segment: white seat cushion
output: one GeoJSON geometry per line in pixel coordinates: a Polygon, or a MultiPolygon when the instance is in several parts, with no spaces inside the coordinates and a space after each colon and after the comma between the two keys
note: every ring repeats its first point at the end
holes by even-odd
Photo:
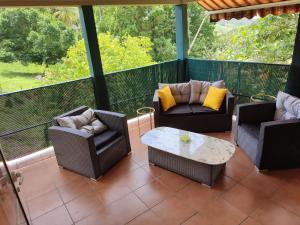
{"type": "Polygon", "coordinates": [[[276,105],[276,109],[274,119],[277,120],[284,120],[300,118],[300,98],[298,98],[289,94],[279,91],[277,96],[276,105]]]}
{"type": "Polygon", "coordinates": [[[100,120],[96,118],[93,109],[89,109],[85,111],[80,115],[67,117],[58,118],[57,121],[59,125],[63,127],[67,127],[77,129],[93,134],[99,134],[106,130],[107,130],[107,126],[100,121],[100,120]]]}

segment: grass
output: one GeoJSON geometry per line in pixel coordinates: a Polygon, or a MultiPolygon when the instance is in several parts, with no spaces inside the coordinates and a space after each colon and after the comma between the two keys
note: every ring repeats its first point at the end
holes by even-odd
{"type": "Polygon", "coordinates": [[[34,64],[30,64],[24,65],[18,62],[10,63],[6,63],[0,62],[0,94],[3,93],[7,93],[22,90],[28,89],[41,86],[43,85],[43,81],[41,80],[36,79],[36,77],[42,74],[44,70],[44,67],[40,65],[34,64]]]}

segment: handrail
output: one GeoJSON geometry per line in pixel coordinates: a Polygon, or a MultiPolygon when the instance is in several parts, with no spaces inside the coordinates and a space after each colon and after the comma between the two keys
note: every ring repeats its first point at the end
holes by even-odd
{"type": "Polygon", "coordinates": [[[46,125],[52,122],[53,121],[47,121],[49,122],[45,122],[37,124],[30,126],[28,126],[24,128],[20,128],[12,131],[8,131],[6,132],[0,133],[0,138],[12,135],[16,133],[17,133],[27,130],[41,126],[46,125]]]}
{"type": "Polygon", "coordinates": [[[16,91],[2,94],[0,94],[0,97],[18,93],[27,92],[35,90],[37,90],[46,88],[50,88],[62,85],[69,83],[70,83],[86,80],[91,79],[91,77],[84,77],[86,78],[82,78],[74,80],[61,82],[59,83],[46,85],[34,88],[27,89],[23,90],[16,91]]]}
{"type": "Polygon", "coordinates": [[[251,62],[247,61],[247,62],[231,60],[216,60],[206,59],[192,58],[188,58],[188,60],[202,61],[205,62],[218,62],[222,63],[227,62],[232,63],[249,64],[256,64],[263,65],[284,66],[290,66],[290,64],[283,64],[271,63],[255,62],[251,62]]]}
{"type": "MultiPolygon", "coordinates": [[[[74,80],[61,82],[55,84],[51,84],[42,86],[39,87],[26,89],[12,92],[0,94],[0,98],[2,96],[7,96],[13,94],[25,92],[42,89],[45,88],[49,88],[62,85],[68,83],[78,82],[79,81],[91,79],[93,77],[88,76],[86,77],[74,80]]],[[[179,60],[170,60],[168,61],[167,61],[156,63],[150,65],[139,67],[134,68],[125,70],[118,71],[104,74],[104,76],[112,76],[116,75],[120,73],[127,72],[134,70],[142,69],[145,68],[149,68],[153,66],[161,65],[167,63],[178,61],[179,60]]]]}

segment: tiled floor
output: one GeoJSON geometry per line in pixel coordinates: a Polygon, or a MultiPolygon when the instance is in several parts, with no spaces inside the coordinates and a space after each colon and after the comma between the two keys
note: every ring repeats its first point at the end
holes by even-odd
{"type": "MultiPolygon", "coordinates": [[[[21,194],[32,221],[34,225],[66,225],[70,224],[87,225],[116,225],[120,224],[141,225],[174,225],[178,224],[193,225],[300,225],[300,169],[261,173],[257,173],[254,167],[241,150],[237,149],[236,153],[227,165],[226,169],[213,188],[208,188],[179,175],[147,164],[147,148],[140,143],[136,129],[131,128],[130,133],[132,148],[132,153],[118,164],[98,182],[94,182],[86,178],[58,167],[54,157],[29,166],[23,169],[24,181],[21,194]]],[[[232,141],[232,133],[216,133],[211,135],[232,141]]]]}

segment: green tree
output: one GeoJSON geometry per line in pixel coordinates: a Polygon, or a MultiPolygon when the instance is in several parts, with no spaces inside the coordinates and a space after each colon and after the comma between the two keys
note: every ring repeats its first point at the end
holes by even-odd
{"type": "Polygon", "coordinates": [[[119,7],[94,7],[96,20],[97,32],[104,33],[108,32],[117,37],[122,38],[128,35],[133,36],[140,36],[149,37],[153,44],[151,55],[155,61],[164,61],[174,59],[176,55],[175,46],[175,10],[174,6],[129,6],[123,7],[117,6],[119,7]]]}
{"type": "Polygon", "coordinates": [[[203,21],[203,24],[200,33],[196,39],[195,43],[191,49],[189,56],[192,57],[197,58],[201,58],[210,59],[214,55],[215,49],[215,39],[216,39],[214,31],[215,27],[215,24],[210,22],[206,11],[201,8],[198,3],[192,3],[190,4],[189,5],[188,11],[189,21],[189,33],[190,43],[191,43],[195,36],[199,27],[203,21]]]}
{"type": "MultiPolygon", "coordinates": [[[[145,37],[138,37],[124,36],[123,39],[117,38],[108,33],[102,33],[98,37],[101,53],[103,69],[105,73],[113,72],[153,64],[154,62],[150,54],[149,54],[152,49],[152,44],[149,38],[145,37]]],[[[89,70],[87,62],[84,41],[80,40],[68,50],[67,55],[62,61],[61,63],[51,66],[47,72],[47,78],[50,80],[61,81],[68,80],[72,80],[84,77],[89,76],[89,70]]]]}
{"type": "Polygon", "coordinates": [[[74,43],[74,34],[66,25],[54,17],[49,10],[37,9],[1,9],[0,14],[0,60],[8,62],[12,61],[31,62],[48,65],[58,62],[66,53],[68,48],[74,43]]]}
{"type": "Polygon", "coordinates": [[[244,26],[232,31],[225,35],[220,35],[217,42],[218,44],[217,50],[215,56],[216,59],[225,60],[252,61],[270,63],[290,63],[293,50],[296,31],[296,27],[298,18],[298,14],[284,14],[280,16],[276,16],[270,15],[263,18],[259,18],[256,22],[246,26],[244,26]]]}

